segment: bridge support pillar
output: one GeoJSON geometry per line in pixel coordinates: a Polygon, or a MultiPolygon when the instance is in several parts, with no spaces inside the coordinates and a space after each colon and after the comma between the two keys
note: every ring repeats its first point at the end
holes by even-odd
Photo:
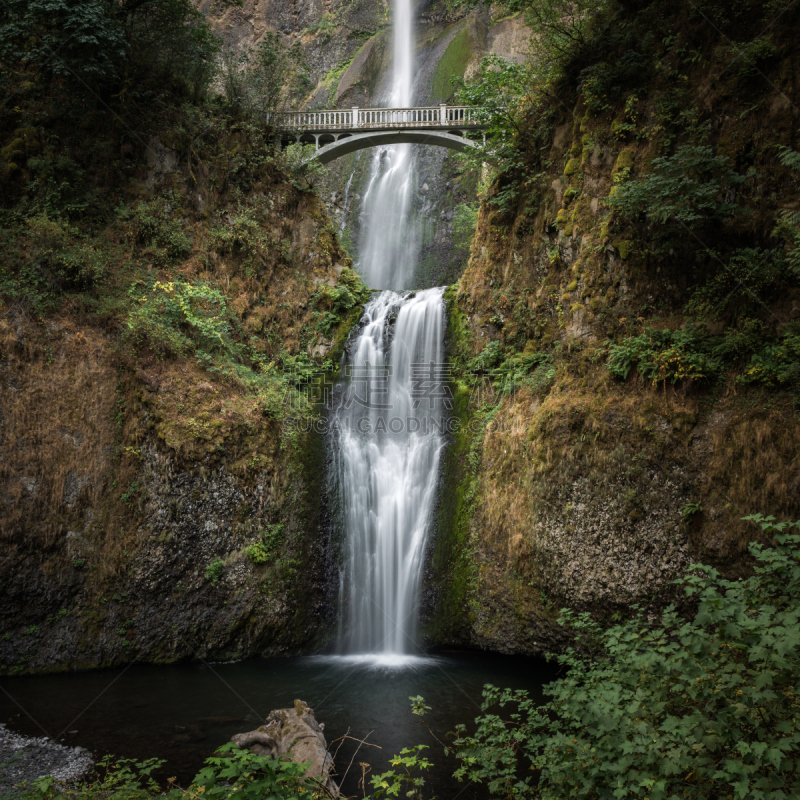
{"type": "Polygon", "coordinates": [[[352,128],[359,128],[358,117],[359,111],[359,107],[352,107],[352,128]]]}
{"type": "Polygon", "coordinates": [[[442,103],[440,106],[440,122],[443,126],[447,124],[447,104],[442,103]]]}

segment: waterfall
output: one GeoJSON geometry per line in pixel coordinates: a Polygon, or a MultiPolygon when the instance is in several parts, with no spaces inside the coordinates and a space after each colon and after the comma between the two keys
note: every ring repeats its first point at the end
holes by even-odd
{"type": "MultiPolygon", "coordinates": [[[[344,650],[349,653],[392,658],[415,651],[420,579],[437,486],[440,458],[444,443],[443,429],[449,404],[443,374],[445,311],[441,288],[402,293],[412,287],[419,254],[418,236],[410,212],[416,179],[411,145],[379,148],[373,157],[368,184],[362,203],[363,220],[358,265],[369,286],[384,290],[367,304],[356,339],[350,345],[344,383],[338,387],[334,405],[332,443],[334,454],[333,475],[346,540],[339,603],[345,614],[344,650]]],[[[393,83],[386,100],[391,107],[408,107],[413,102],[414,40],[412,0],[395,0],[393,83]]]]}
{"type": "Polygon", "coordinates": [[[386,290],[368,304],[350,359],[349,382],[341,388],[335,419],[335,468],[346,536],[346,550],[342,599],[347,620],[346,651],[357,653],[400,654],[414,651],[419,583],[426,540],[435,497],[448,399],[442,373],[445,316],[441,289],[431,289],[404,296],[386,290]]]}
{"type": "MultiPolygon", "coordinates": [[[[416,173],[411,145],[404,144],[391,147],[376,147],[372,160],[369,179],[362,203],[363,218],[359,249],[358,268],[368,285],[373,288],[389,288],[397,290],[412,288],[420,249],[418,232],[412,218],[411,205],[416,186],[416,173]]],[[[413,105],[413,85],[415,44],[412,0],[394,0],[394,49],[392,83],[385,100],[389,107],[408,107],[413,105]]]]}

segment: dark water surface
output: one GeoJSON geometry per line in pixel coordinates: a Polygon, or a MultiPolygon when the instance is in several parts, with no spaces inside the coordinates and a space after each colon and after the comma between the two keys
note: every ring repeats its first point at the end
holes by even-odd
{"type": "Polygon", "coordinates": [[[477,786],[467,788],[450,777],[455,765],[410,710],[409,696],[422,695],[432,710],[427,721],[441,740],[458,722],[470,725],[479,712],[483,684],[530,690],[534,697],[541,697],[541,686],[556,677],[554,668],[542,660],[475,653],[443,653],[436,656],[375,658],[314,656],[285,659],[255,660],[228,664],[155,666],[134,664],[127,668],[57,675],[0,678],[0,720],[22,734],[41,736],[43,732],[64,744],[85,746],[98,757],[110,753],[120,757],[159,758],[168,761],[158,777],[176,776],[186,786],[208,756],[235,733],[256,729],[272,709],[291,706],[296,698],[306,701],[324,727],[329,744],[346,733],[381,746],[360,748],[346,739],[335,757],[340,781],[348,795],[361,797],[359,761],[369,762],[374,774],[387,769],[387,759],[405,747],[428,743],[427,757],[437,766],[429,777],[437,798],[467,800],[486,796],[477,786]],[[351,758],[354,764],[344,779],[351,758]]]}

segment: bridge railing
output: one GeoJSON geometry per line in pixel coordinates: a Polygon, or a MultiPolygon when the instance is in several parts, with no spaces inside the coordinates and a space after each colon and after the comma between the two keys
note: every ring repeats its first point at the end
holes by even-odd
{"type": "Polygon", "coordinates": [[[278,113],[273,112],[267,113],[267,122],[279,129],[297,131],[315,131],[356,129],[371,130],[386,128],[456,127],[460,129],[485,125],[481,109],[467,106],[453,106],[441,104],[437,106],[406,108],[371,108],[363,109],[307,111],[278,113]]]}

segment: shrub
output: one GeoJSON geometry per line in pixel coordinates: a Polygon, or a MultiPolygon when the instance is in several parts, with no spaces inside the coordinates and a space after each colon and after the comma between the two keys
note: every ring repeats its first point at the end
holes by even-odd
{"type": "Polygon", "coordinates": [[[246,555],[255,564],[264,564],[277,559],[277,555],[281,545],[284,528],[283,524],[270,525],[267,530],[262,533],[261,541],[255,543],[246,549],[246,555]]]}
{"type": "Polygon", "coordinates": [[[481,352],[468,363],[467,368],[469,372],[487,372],[493,368],[498,366],[502,358],[503,350],[501,343],[497,339],[487,343],[481,352]]]}
{"type": "Polygon", "coordinates": [[[50,776],[35,780],[31,788],[20,793],[23,800],[147,800],[154,797],[163,800],[193,800],[198,797],[214,800],[262,800],[266,798],[277,800],[317,800],[328,795],[318,782],[304,776],[308,765],[274,759],[236,748],[231,742],[219,748],[213,757],[206,759],[204,766],[186,790],[171,786],[165,791],[151,778],[151,773],[166,763],[155,759],[139,762],[129,759],[115,761],[107,756],[98,765],[98,773],[87,780],[68,786],[50,776]]]}
{"type": "Polygon", "coordinates": [[[778,296],[788,277],[784,255],[780,249],[767,250],[760,248],[740,248],[732,251],[725,265],[719,254],[712,250],[707,251],[712,262],[722,266],[710,280],[695,290],[687,307],[687,312],[717,319],[727,312],[734,311],[738,313],[760,311],[765,304],[778,296]]]}
{"type": "Polygon", "coordinates": [[[79,231],[65,222],[48,218],[44,213],[27,220],[27,232],[32,245],[31,257],[26,267],[26,272],[35,271],[56,290],[71,289],[88,289],[94,287],[106,277],[107,265],[102,253],[81,235],[79,231]]]}
{"type": "Polygon", "coordinates": [[[678,584],[696,604],[697,612],[687,621],[670,605],[657,623],[642,609],[633,618],[605,630],[588,615],[564,611],[563,621],[581,637],[581,647],[556,658],[570,672],[544,690],[552,699],[539,708],[525,692],[485,687],[483,711],[472,736],[461,726],[454,746],[461,763],[456,777],[486,784],[492,795],[510,798],[631,798],[703,800],[710,798],[758,798],[776,800],[800,796],[800,535],[787,533],[800,523],[775,523],[774,518],[750,517],[777,543],[775,547],[749,546],[756,565],[751,578],[728,581],[712,568],[695,564],[678,584]],[[508,722],[490,711],[493,706],[512,707],[508,722]]]}
{"type": "Polygon", "coordinates": [[[681,147],[673,156],[654,159],[651,173],[620,184],[608,201],[609,205],[623,215],[635,217],[646,213],[651,221],[662,224],[672,221],[691,225],[701,220],[730,216],[738,206],[727,198],[728,192],[744,181],[746,177],[733,172],[726,157],[715,155],[710,146],[687,146],[681,147]]]}
{"type": "Polygon", "coordinates": [[[222,87],[229,106],[235,111],[246,116],[261,117],[267,112],[284,110],[289,106],[293,93],[299,89],[307,72],[302,49],[298,42],[287,48],[279,33],[267,32],[259,44],[254,48],[238,52],[230,50],[223,52],[221,70],[222,87]]]}
{"type": "Polygon", "coordinates": [[[228,317],[228,310],[225,295],[220,291],[200,282],[190,283],[182,281],[154,282],[149,286],[138,280],[128,292],[134,303],[127,321],[127,335],[139,345],[147,345],[155,352],[163,354],[185,355],[197,346],[213,352],[224,351],[230,355],[234,354],[235,346],[229,336],[231,326],[228,317]]]}
{"type": "Polygon", "coordinates": [[[638,336],[629,338],[618,344],[606,341],[609,351],[607,367],[616,378],[626,380],[634,366],[641,377],[649,380],[654,385],[668,381],[674,385],[686,381],[706,380],[716,376],[722,369],[722,363],[709,352],[709,343],[694,326],[688,325],[676,331],[648,329],[638,336]]]}
{"type": "MultiPolygon", "coordinates": [[[[787,246],[787,261],[789,269],[795,278],[800,279],[800,210],[785,208],[780,211],[774,234],[783,238],[787,246]]],[[[800,173],[800,153],[787,147],[780,147],[779,152],[779,157],[782,164],[788,167],[795,173],[800,173]]]]}
{"type": "Polygon", "coordinates": [[[224,569],[224,562],[220,559],[214,559],[206,568],[205,573],[206,579],[210,581],[214,584],[216,584],[223,573],[224,569]]]}
{"type": "Polygon", "coordinates": [[[738,377],[739,382],[747,384],[754,383],[760,384],[770,387],[785,386],[800,392],[800,335],[787,333],[777,342],[765,344],[759,351],[753,354],[750,362],[744,374],[738,377]]]}
{"type": "Polygon", "coordinates": [[[191,243],[183,231],[181,223],[173,217],[171,209],[161,200],[155,199],[151,201],[138,203],[133,210],[121,205],[116,212],[122,220],[131,222],[132,236],[134,244],[141,248],[142,256],[150,258],[156,266],[165,266],[169,261],[185,257],[191,250],[191,243]]]}

